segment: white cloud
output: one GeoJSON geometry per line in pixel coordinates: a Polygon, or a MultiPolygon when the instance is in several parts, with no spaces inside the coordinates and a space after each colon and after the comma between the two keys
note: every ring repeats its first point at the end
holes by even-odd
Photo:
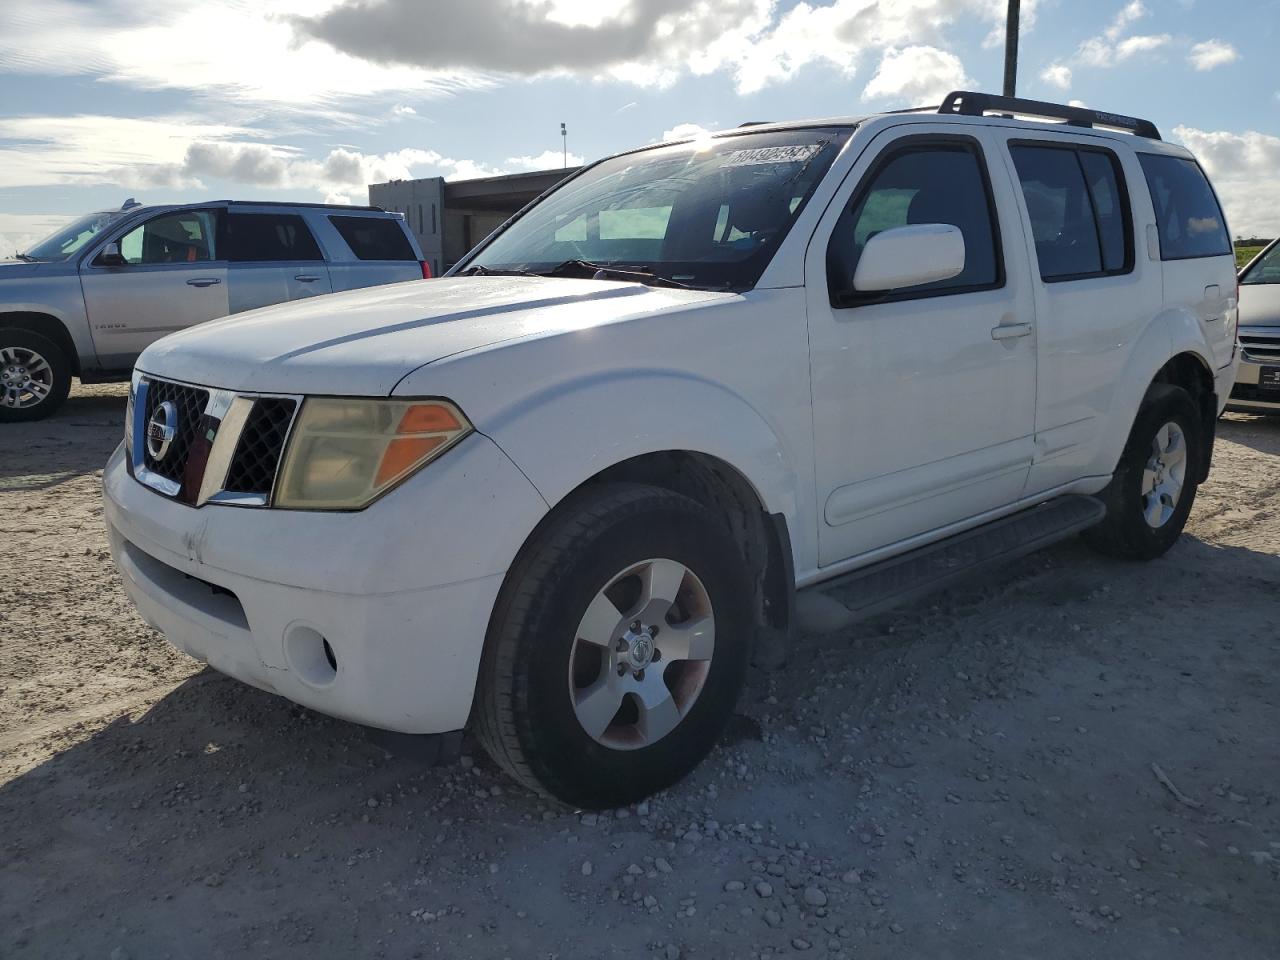
{"type": "Polygon", "coordinates": [[[936,104],[941,102],[947,92],[968,87],[972,83],[958,57],[947,51],[930,46],[910,46],[900,50],[891,48],[886,51],[874,75],[863,92],[863,99],[881,99],[890,98],[908,105],[936,104]]]}
{"type": "Polygon", "coordinates": [[[664,142],[695,139],[709,135],[711,131],[700,124],[686,122],[677,124],[671,128],[663,131],[660,140],[664,142]]]}
{"type": "Polygon", "coordinates": [[[1173,39],[1169,34],[1124,36],[1132,25],[1146,16],[1149,12],[1141,0],[1133,0],[1121,9],[1101,34],[1087,39],[1081,43],[1074,58],[1077,63],[1095,67],[1108,67],[1142,53],[1153,51],[1168,45],[1173,39]]]}
{"type": "Polygon", "coordinates": [[[92,5],[71,0],[5,0],[0,5],[0,61],[9,72],[95,76],[140,88],[188,90],[224,105],[273,103],[297,108],[322,106],[337,120],[333,105],[371,94],[394,91],[430,96],[490,85],[491,81],[479,72],[385,66],[340,52],[325,43],[300,41],[285,18],[300,7],[311,10],[317,5],[303,0],[208,0],[192,4],[174,4],[159,0],[96,0],[92,5]]]}
{"type": "Polygon", "coordinates": [[[512,157],[506,160],[507,165],[524,170],[536,171],[556,169],[566,166],[581,166],[584,162],[584,158],[580,155],[569,153],[566,158],[562,150],[547,150],[537,155],[512,157]]]}
{"type": "Polygon", "coordinates": [[[1190,51],[1188,59],[1197,71],[1207,71],[1223,65],[1231,63],[1239,59],[1239,54],[1234,46],[1224,41],[1216,39],[1210,39],[1193,45],[1190,51]]]}
{"type": "Polygon", "coordinates": [[[1060,63],[1054,63],[1045,68],[1041,74],[1041,79],[1047,83],[1062,90],[1066,90],[1070,88],[1072,81],[1072,70],[1067,66],[1060,63]]]}
{"type": "Polygon", "coordinates": [[[391,112],[394,117],[413,117],[417,115],[417,111],[411,106],[401,104],[397,104],[392,108],[391,112]]]}
{"type": "Polygon", "coordinates": [[[72,218],[66,215],[52,214],[14,214],[0,213],[0,259],[7,259],[12,257],[14,253],[25,251],[72,218]]]}
{"type": "Polygon", "coordinates": [[[1275,237],[1280,234],[1280,137],[1255,131],[1240,133],[1225,131],[1205,131],[1180,125],[1174,131],[1176,137],[1197,155],[1209,174],[1224,204],[1231,229],[1235,235],[1275,237]]]}

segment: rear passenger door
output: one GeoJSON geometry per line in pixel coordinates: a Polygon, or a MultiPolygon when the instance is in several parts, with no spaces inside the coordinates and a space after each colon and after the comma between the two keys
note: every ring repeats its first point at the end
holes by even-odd
{"type": "Polygon", "coordinates": [[[1136,248],[1133,184],[1141,200],[1141,173],[1131,152],[1115,148],[1110,138],[1089,138],[1044,132],[1031,139],[1005,134],[1005,161],[1019,186],[1017,193],[1036,259],[1033,280],[1038,328],[1038,380],[1034,461],[1028,481],[1028,494],[1041,493],[1089,475],[1109,472],[1114,467],[1096,462],[1132,345],[1161,307],[1159,265],[1136,248]]]}
{"type": "Polygon", "coordinates": [[[240,210],[232,206],[224,219],[224,234],[222,246],[229,262],[229,306],[232,313],[332,292],[332,285],[321,249],[303,217],[295,211],[240,210]]]}
{"type": "Polygon", "coordinates": [[[333,236],[325,243],[330,253],[329,266],[334,290],[339,291],[423,278],[421,255],[401,218],[382,213],[354,210],[350,213],[327,213],[323,218],[333,236]]]}

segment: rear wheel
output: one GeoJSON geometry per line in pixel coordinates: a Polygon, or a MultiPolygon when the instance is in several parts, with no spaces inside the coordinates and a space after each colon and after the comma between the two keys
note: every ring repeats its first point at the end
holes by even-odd
{"type": "Polygon", "coordinates": [[[1196,464],[1201,462],[1204,433],[1199,412],[1189,394],[1179,386],[1157,385],[1140,410],[1112,481],[1099,496],[1108,507],[1105,520],[1084,533],[1085,541],[1100,552],[1125,559],[1147,560],[1162,556],[1181,535],[1197,493],[1196,464]]]}
{"type": "Polygon", "coordinates": [[[70,389],[71,371],[69,360],[61,347],[43,335],[19,328],[2,328],[0,332],[0,422],[33,421],[49,416],[63,403],[70,389]]]}
{"type": "Polygon", "coordinates": [[[659,488],[630,484],[610,484],[585,492],[553,519],[517,561],[499,598],[487,641],[474,720],[481,741],[496,761],[525,785],[575,806],[599,808],[630,803],[678,781],[713,748],[738,699],[750,652],[750,581],[742,554],[723,523],[698,502],[659,488]]]}

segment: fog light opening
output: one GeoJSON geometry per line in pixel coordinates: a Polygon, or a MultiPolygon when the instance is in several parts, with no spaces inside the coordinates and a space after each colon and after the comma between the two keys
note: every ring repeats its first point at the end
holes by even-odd
{"type": "Polygon", "coordinates": [[[336,680],[338,663],[335,651],[327,639],[314,628],[301,624],[294,624],[287,629],[285,637],[285,654],[290,667],[301,680],[314,687],[327,687],[336,680]]]}

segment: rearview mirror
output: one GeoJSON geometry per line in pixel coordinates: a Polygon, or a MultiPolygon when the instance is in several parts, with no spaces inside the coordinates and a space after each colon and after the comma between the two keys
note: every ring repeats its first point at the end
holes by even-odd
{"type": "Polygon", "coordinates": [[[112,266],[122,266],[127,262],[120,252],[119,244],[115,242],[110,242],[104,246],[96,261],[97,265],[112,266]]]}
{"type": "Polygon", "coordinates": [[[879,292],[912,287],[952,278],[963,272],[965,264],[965,250],[963,234],[957,226],[946,224],[919,224],[891,228],[874,235],[866,242],[855,272],[854,287],[857,292],[879,292]]]}

